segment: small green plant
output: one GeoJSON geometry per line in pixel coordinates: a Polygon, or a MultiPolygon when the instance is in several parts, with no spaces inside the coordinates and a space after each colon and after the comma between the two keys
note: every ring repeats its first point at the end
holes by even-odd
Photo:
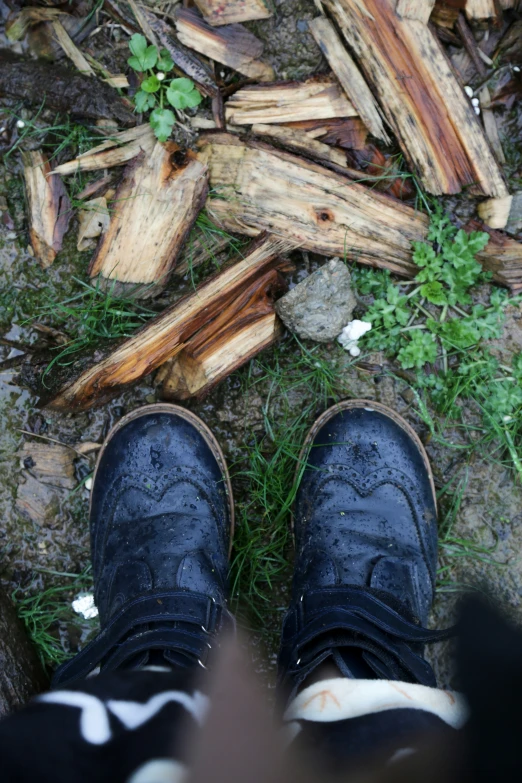
{"type": "Polygon", "coordinates": [[[71,652],[64,646],[63,642],[67,635],[62,632],[70,625],[78,626],[87,624],[96,628],[96,621],[84,621],[72,609],[71,602],[77,593],[92,589],[92,580],[90,567],[80,574],[59,573],[55,575],[68,578],[70,583],[51,586],[35,593],[26,594],[20,587],[11,594],[18,615],[24,624],[29,636],[35,647],[42,663],[46,667],[54,668],[72,656],[71,652]]]}
{"type": "Polygon", "coordinates": [[[140,34],[133,34],[128,45],[133,55],[127,60],[130,67],[139,73],[148,74],[141,83],[140,88],[134,97],[135,106],[138,112],[151,111],[149,120],[155,134],[159,141],[165,142],[170,135],[176,120],[174,113],[167,105],[179,110],[196,107],[200,104],[202,97],[191,80],[186,77],[167,79],[167,74],[174,70],[174,64],[170,55],[166,49],[158,50],[156,46],[148,45],[144,36],[140,34]]]}
{"type": "MultiPolygon", "coordinates": [[[[463,401],[472,401],[482,420],[484,430],[501,440],[507,448],[515,467],[522,477],[522,464],[515,445],[522,408],[522,354],[515,355],[510,366],[505,365],[484,345],[484,341],[502,337],[505,306],[521,299],[510,299],[506,292],[495,288],[489,293],[489,302],[474,303],[472,296],[474,286],[490,279],[476,259],[476,254],[484,248],[489,238],[485,232],[466,233],[452,225],[447,215],[438,207],[432,215],[427,242],[414,242],[413,259],[419,269],[413,281],[394,283],[389,273],[370,269],[355,269],[354,274],[360,294],[372,296],[373,302],[363,317],[372,323],[372,330],[362,337],[361,343],[366,349],[382,351],[411,376],[413,389],[426,393],[433,409],[452,419],[463,418],[463,401]]],[[[423,417],[435,434],[435,423],[425,407],[423,417]]],[[[417,393],[417,402],[420,407],[421,399],[417,393]]]]}

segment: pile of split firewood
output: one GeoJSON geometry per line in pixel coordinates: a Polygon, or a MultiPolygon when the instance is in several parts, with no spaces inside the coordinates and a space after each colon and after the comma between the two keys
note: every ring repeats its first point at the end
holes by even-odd
{"type": "MultiPolygon", "coordinates": [[[[154,45],[167,49],[175,64],[212,102],[212,119],[198,114],[190,119],[199,134],[196,151],[157,141],[148,122],[136,126],[130,105],[113,90],[129,84],[124,74],[106,75],[98,105],[125,130],[73,160],[52,168],[42,151],[27,153],[24,161],[31,216],[31,236],[35,254],[44,265],[52,263],[68,223],[67,196],[62,178],[79,171],[105,171],[82,195],[96,198],[101,235],[89,268],[90,278],[141,287],[143,296],[157,295],[176,266],[183,268],[183,245],[201,209],[225,230],[254,238],[242,256],[164,312],[59,391],[49,404],[56,409],[85,409],[156,369],[166,398],[182,399],[202,393],[276,339],[281,331],[272,303],[284,286],[285,253],[297,248],[384,268],[404,277],[413,274],[412,243],[427,237],[428,219],[413,201],[419,192],[440,196],[464,192],[475,201],[477,216],[469,225],[489,231],[492,239],[478,258],[496,281],[515,291],[522,290],[522,245],[514,237],[522,209],[522,194],[510,193],[502,168],[504,161],[497,110],[511,107],[521,91],[520,69],[516,64],[522,30],[517,0],[317,0],[317,16],[308,26],[328,65],[328,72],[303,82],[279,83],[263,57],[263,43],[240,23],[271,16],[266,0],[195,0],[196,7],[178,6],[171,16],[131,1],[132,18],[111,0],[105,4],[129,33],[140,32],[154,45]],[[128,164],[107,208],[107,168],[128,164]],[[220,84],[213,63],[220,63],[247,78],[220,84]],[[398,144],[410,177],[386,149],[398,144]]],[[[53,21],[58,43],[82,73],[76,74],[74,89],[85,96],[96,75],[84,75],[91,66],[58,19],[53,21]]],[[[35,79],[35,62],[13,63],[19,81],[35,79]]],[[[55,93],[46,98],[59,109],[63,96],[57,76],[55,93]]],[[[0,77],[0,93],[11,90],[5,70],[0,77]]],[[[96,235],[86,217],[81,238],[96,235]]]]}

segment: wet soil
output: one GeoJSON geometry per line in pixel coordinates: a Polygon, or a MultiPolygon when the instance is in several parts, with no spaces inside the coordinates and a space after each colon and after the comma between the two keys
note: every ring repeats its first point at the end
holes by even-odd
{"type": "MultiPolygon", "coordinates": [[[[24,595],[37,593],[50,585],[68,583],[63,574],[80,574],[89,566],[88,513],[88,491],[80,484],[93,468],[93,457],[76,459],[78,490],[58,492],[57,514],[42,526],[29,521],[16,510],[16,498],[22,467],[18,453],[24,441],[32,437],[51,438],[72,446],[86,440],[100,443],[112,425],[124,414],[157,398],[151,377],[101,408],[86,413],[65,415],[39,409],[37,397],[17,383],[17,368],[0,371],[0,577],[9,591],[20,589],[24,595]]],[[[434,442],[405,392],[407,384],[386,374],[371,374],[355,369],[339,346],[321,346],[321,358],[333,362],[348,396],[373,399],[396,408],[413,425],[427,447],[439,489],[452,480],[462,488],[462,503],[452,531],[453,539],[469,539],[490,553],[475,557],[451,557],[441,548],[441,564],[449,566],[434,606],[432,624],[442,628],[453,622],[460,586],[473,585],[492,594],[518,619],[522,597],[522,488],[513,471],[503,466],[501,453],[469,453],[434,442]]],[[[42,272],[29,252],[21,172],[14,156],[0,166],[0,290],[0,336],[29,346],[39,337],[29,321],[49,299],[57,301],[77,290],[72,276],[85,280],[90,254],[75,251],[77,224],[73,219],[65,247],[50,269],[42,272]]],[[[269,394],[269,383],[260,383],[252,394],[245,397],[241,371],[228,378],[201,403],[189,405],[215,433],[230,463],[240,467],[248,458],[244,438],[264,435],[263,409],[269,394]]],[[[306,21],[316,15],[313,0],[276,0],[274,18],[248,25],[266,44],[266,56],[281,79],[304,78],[326,67],[306,27],[306,21]]],[[[262,624],[251,618],[253,650],[259,670],[273,675],[279,628],[288,598],[291,554],[288,550],[289,567],[274,586],[272,605],[264,611],[262,624]]],[[[60,623],[55,627],[67,650],[74,651],[96,623],[60,623]]],[[[442,686],[453,684],[450,649],[446,645],[429,653],[442,686]]],[[[508,338],[499,344],[499,351],[508,355],[522,346],[522,332],[518,312],[509,313],[508,338]]],[[[291,409],[283,414],[297,417],[310,401],[306,390],[289,395],[291,409]]],[[[175,280],[161,300],[165,303],[180,295],[189,283],[175,280]]],[[[445,440],[457,446],[465,443],[461,430],[447,426],[445,440]]],[[[311,270],[326,259],[298,258],[298,278],[311,261],[311,270]]],[[[0,345],[0,362],[17,354],[17,348],[0,345]]],[[[235,481],[238,505],[246,502],[244,481],[235,481]]],[[[292,351],[297,350],[290,336],[284,338],[290,364],[292,351]]],[[[470,210],[466,199],[455,208],[463,214],[470,210]]],[[[103,37],[96,37],[98,52],[103,50],[103,37]]],[[[316,415],[322,412],[324,401],[317,400],[316,415]]],[[[277,396],[271,411],[276,418],[278,414],[277,396]]],[[[441,518],[448,510],[442,503],[441,518]]],[[[64,594],[64,602],[73,596],[64,594]]]]}

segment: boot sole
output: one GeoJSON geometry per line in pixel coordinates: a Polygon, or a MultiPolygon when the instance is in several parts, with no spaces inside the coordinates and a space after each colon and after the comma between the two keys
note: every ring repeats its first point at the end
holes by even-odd
{"type": "MultiPolygon", "coordinates": [[[[156,403],[139,408],[123,417],[116,424],[109,432],[98,454],[93,475],[93,487],[96,480],[97,473],[102,457],[109,442],[116,433],[129,422],[147,415],[161,413],[169,413],[177,415],[192,424],[202,436],[212,452],[222,471],[224,479],[230,520],[230,535],[229,560],[233,544],[235,521],[235,515],[233,495],[229,472],[223,452],[216,438],[206,424],[197,416],[188,410],[177,405],[166,403],[156,403]]],[[[92,491],[89,506],[89,516],[91,512],[92,491]]]]}
{"type": "MultiPolygon", "coordinates": [[[[419,450],[429,477],[435,507],[437,511],[437,501],[433,476],[427,453],[416,432],[407,421],[394,410],[383,404],[369,400],[361,399],[357,400],[348,400],[335,404],[324,412],[314,423],[307,435],[299,456],[294,482],[298,482],[300,473],[306,462],[313,440],[321,427],[341,411],[355,409],[363,409],[377,411],[391,419],[404,430],[413,441],[419,450]]],[[[294,531],[294,518],[292,514],[291,523],[291,530],[294,531]]]]}

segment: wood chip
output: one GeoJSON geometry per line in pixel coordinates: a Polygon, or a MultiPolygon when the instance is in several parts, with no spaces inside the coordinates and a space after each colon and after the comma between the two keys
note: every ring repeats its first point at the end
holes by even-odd
{"type": "MultiPolygon", "coordinates": [[[[252,126],[252,134],[263,137],[279,143],[291,151],[301,153],[320,162],[332,163],[342,168],[347,169],[346,152],[329,146],[321,142],[311,138],[303,131],[278,125],[268,125],[256,124],[252,126]]],[[[360,178],[360,172],[353,170],[352,174],[354,178],[360,178]]]]}
{"type": "Polygon", "coordinates": [[[274,79],[274,71],[270,65],[260,60],[263,50],[263,43],[239,23],[216,28],[209,25],[196,10],[179,7],[176,11],[176,27],[179,41],[190,48],[250,78],[260,81],[270,81],[274,79]]]}
{"type": "Polygon", "coordinates": [[[435,0],[397,0],[396,14],[404,18],[413,19],[421,21],[425,24],[427,24],[430,18],[431,13],[435,5],[435,0]]]}
{"type": "Polygon", "coordinates": [[[37,481],[57,487],[67,489],[73,489],[76,485],[74,469],[75,450],[66,446],[56,444],[33,442],[25,442],[18,454],[25,470],[28,470],[37,481]]]}
{"type": "Polygon", "coordinates": [[[295,82],[277,83],[244,87],[233,95],[226,104],[226,120],[237,125],[283,123],[307,120],[314,120],[356,116],[357,112],[340,87],[337,81],[331,76],[313,78],[303,82],[295,82]]]}
{"type": "Polygon", "coordinates": [[[143,286],[142,297],[157,294],[166,284],[181,247],[206,199],[208,189],[206,165],[190,151],[182,152],[174,142],[161,143],[157,142],[150,156],[141,155],[127,169],[114,197],[110,224],[100,241],[88,272],[92,277],[100,275],[102,281],[114,280],[127,284],[143,286]]]}
{"type": "Polygon", "coordinates": [[[406,275],[414,274],[411,242],[425,239],[428,221],[425,216],[395,199],[353,182],[347,177],[303,158],[274,148],[262,142],[246,142],[228,134],[206,134],[199,139],[202,153],[208,161],[212,196],[207,203],[207,211],[213,220],[228,230],[253,236],[264,230],[295,241],[304,249],[330,256],[336,255],[406,275]]]}
{"type": "Polygon", "coordinates": [[[213,26],[218,26],[228,24],[268,18],[272,16],[272,11],[269,4],[269,0],[230,0],[195,0],[196,4],[208,23],[213,26]]]}
{"type": "Polygon", "coordinates": [[[78,48],[64,28],[59,20],[53,20],[51,23],[54,35],[56,39],[62,48],[66,55],[73,63],[80,72],[89,75],[94,76],[94,71],[82,53],[78,48]]]}
{"type": "Polygon", "coordinates": [[[417,20],[399,18],[394,11],[394,0],[366,0],[365,13],[355,0],[328,0],[327,7],[332,11],[369,82],[375,91],[387,119],[394,132],[411,167],[418,172],[427,191],[436,195],[460,192],[463,187],[473,186],[476,193],[498,197],[508,195],[505,180],[485,137],[480,121],[458,81],[439,42],[429,27],[417,20]]]}
{"type": "Polygon", "coordinates": [[[51,164],[45,154],[40,151],[22,152],[22,159],[24,166],[24,174],[29,211],[29,230],[32,248],[36,257],[44,268],[51,265],[62,246],[63,239],[68,228],[71,215],[71,207],[64,184],[59,176],[49,176],[52,170],[51,164]]]}
{"type": "Polygon", "coordinates": [[[144,124],[120,133],[115,133],[112,137],[101,144],[69,161],[58,166],[55,170],[55,174],[68,175],[81,171],[94,171],[121,165],[131,160],[141,153],[150,155],[156,143],[154,133],[149,123],[144,124]]]}
{"type": "Polygon", "coordinates": [[[309,22],[309,29],[322,52],[339,81],[342,87],[371,134],[388,144],[392,143],[385,129],[381,111],[367,84],[355,63],[344,47],[332,23],[326,17],[319,17],[309,22]]]}

